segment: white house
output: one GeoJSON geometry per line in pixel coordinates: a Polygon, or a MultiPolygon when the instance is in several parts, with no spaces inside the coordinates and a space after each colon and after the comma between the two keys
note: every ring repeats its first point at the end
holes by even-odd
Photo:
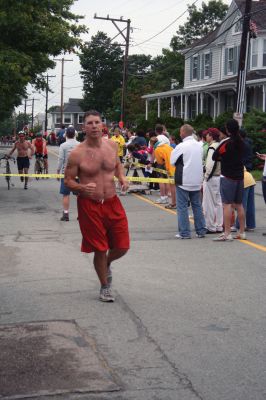
{"type": "MultiPolygon", "coordinates": [[[[157,101],[158,117],[160,117],[161,109],[161,99],[168,98],[171,102],[171,116],[180,117],[186,120],[193,118],[200,113],[205,113],[214,118],[224,111],[233,110],[236,96],[238,65],[242,29],[242,25],[245,1],[241,0],[233,0],[221,26],[194,44],[189,48],[182,51],[185,57],[185,66],[184,87],[180,89],[173,89],[165,92],[143,95],[146,103],[146,119],[148,119],[149,105],[150,101],[157,101]]],[[[256,39],[250,39],[246,86],[245,111],[256,108],[266,112],[266,0],[253,1],[251,19],[256,24],[258,32],[256,39]]]]}

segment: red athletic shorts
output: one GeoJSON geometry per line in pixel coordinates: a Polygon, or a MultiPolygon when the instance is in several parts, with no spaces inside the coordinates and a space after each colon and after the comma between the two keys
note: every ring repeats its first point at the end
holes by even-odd
{"type": "Polygon", "coordinates": [[[91,199],[78,196],[77,202],[78,206],[78,216],[80,228],[82,235],[82,240],[81,251],[88,253],[98,251],[106,251],[113,248],[122,249],[129,249],[129,238],[128,223],[125,211],[118,197],[115,196],[102,202],[98,202],[91,199]]]}

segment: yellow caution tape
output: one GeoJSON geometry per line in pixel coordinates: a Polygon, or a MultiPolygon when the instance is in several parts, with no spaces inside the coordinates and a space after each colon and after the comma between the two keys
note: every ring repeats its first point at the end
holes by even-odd
{"type": "MultiPolygon", "coordinates": [[[[131,166],[143,168],[147,168],[147,165],[134,162],[128,162],[129,166],[129,170],[131,166]]],[[[162,174],[168,175],[168,172],[166,170],[158,168],[151,167],[152,171],[154,171],[158,172],[162,174]]],[[[126,168],[127,168],[124,164],[122,165],[126,168]]]]}
{"type": "MultiPolygon", "coordinates": [[[[0,177],[18,177],[39,178],[46,178],[55,179],[64,178],[64,174],[0,174],[0,177]]],[[[174,184],[174,180],[173,179],[155,178],[135,177],[126,177],[127,181],[132,182],[143,182],[164,183],[169,183],[174,184]]]]}

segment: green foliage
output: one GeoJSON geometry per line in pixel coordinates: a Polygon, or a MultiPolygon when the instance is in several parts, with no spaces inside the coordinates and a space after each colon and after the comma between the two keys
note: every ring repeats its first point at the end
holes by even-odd
{"type": "Polygon", "coordinates": [[[266,113],[261,111],[257,109],[253,109],[248,113],[244,114],[243,125],[248,134],[249,134],[260,131],[263,129],[266,129],[266,113]]]}
{"type": "Polygon", "coordinates": [[[122,68],[123,64],[122,57],[123,52],[118,44],[113,43],[109,37],[104,32],[99,32],[94,36],[92,37],[91,41],[85,44],[80,55],[80,61],[82,69],[81,75],[83,79],[83,88],[85,95],[81,103],[81,107],[85,110],[91,109],[95,109],[102,113],[106,113],[109,108],[113,106],[112,97],[115,90],[121,87],[122,79],[122,68]]]}
{"type": "Polygon", "coordinates": [[[263,168],[264,163],[256,157],[255,153],[257,152],[265,154],[266,152],[266,113],[258,110],[254,109],[248,113],[244,114],[243,126],[247,133],[248,138],[252,139],[252,144],[254,157],[253,162],[253,167],[259,169],[263,168]]]}
{"type": "Polygon", "coordinates": [[[172,39],[170,44],[173,50],[177,50],[188,47],[195,41],[206,36],[209,33],[216,29],[217,27],[222,21],[229,7],[220,0],[212,0],[208,3],[202,2],[202,8],[198,9],[194,4],[188,6],[188,11],[189,15],[187,21],[184,25],[180,26],[176,34],[172,39]]]}
{"type": "Polygon", "coordinates": [[[225,125],[225,124],[228,120],[233,118],[233,111],[227,111],[223,113],[216,117],[214,122],[214,126],[218,128],[226,126],[225,125]]]}
{"type": "Polygon", "coordinates": [[[187,123],[188,123],[193,126],[193,127],[196,131],[201,130],[203,130],[213,126],[214,124],[213,120],[209,115],[205,114],[198,114],[198,116],[196,116],[194,120],[187,121],[187,123]]]}
{"type": "Polygon", "coordinates": [[[9,0],[0,0],[0,104],[0,119],[10,116],[13,108],[21,103],[21,99],[26,96],[26,87],[29,83],[38,89],[43,89],[46,85],[45,79],[43,75],[48,68],[53,68],[55,64],[50,57],[57,56],[62,53],[75,51],[75,47],[81,46],[81,42],[79,36],[82,32],[86,32],[86,27],[77,24],[78,19],[83,18],[70,12],[70,8],[75,0],[29,0],[25,1],[9,0]]]}
{"type": "Polygon", "coordinates": [[[0,121],[0,136],[2,136],[11,135],[13,131],[14,127],[14,121],[11,116],[2,121],[0,121]]]}

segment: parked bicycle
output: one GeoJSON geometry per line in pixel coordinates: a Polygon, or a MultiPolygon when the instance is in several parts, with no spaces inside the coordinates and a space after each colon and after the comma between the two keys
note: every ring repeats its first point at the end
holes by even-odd
{"type": "MultiPolygon", "coordinates": [[[[13,161],[15,165],[15,158],[11,157],[6,156],[8,155],[3,155],[5,156],[0,157],[0,164],[2,167],[2,163],[4,160],[4,168],[5,174],[11,174],[10,161],[13,161]]],[[[8,190],[10,190],[11,182],[11,177],[9,176],[5,176],[6,181],[8,186],[8,190]]],[[[13,183],[12,186],[14,186],[13,183]]]]}
{"type": "MultiPolygon", "coordinates": [[[[44,158],[42,157],[37,157],[35,163],[34,170],[35,174],[41,174],[45,173],[45,169],[44,158]]],[[[36,177],[36,180],[39,180],[39,177],[36,177]]]]}

